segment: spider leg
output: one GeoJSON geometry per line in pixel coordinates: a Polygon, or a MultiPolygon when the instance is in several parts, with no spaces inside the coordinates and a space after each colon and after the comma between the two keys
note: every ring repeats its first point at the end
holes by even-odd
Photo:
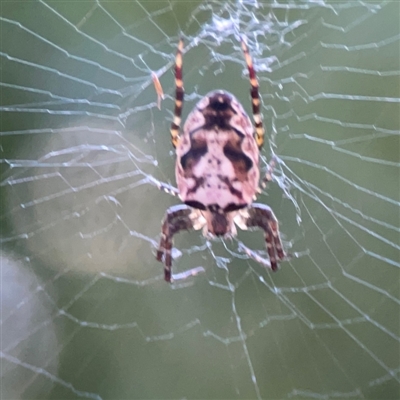
{"type": "Polygon", "coordinates": [[[153,178],[152,177],[152,181],[158,189],[168,194],[175,196],[179,196],[179,190],[173,186],[163,182],[161,182],[153,178]]]}
{"type": "Polygon", "coordinates": [[[241,44],[247,66],[249,73],[251,88],[250,92],[251,96],[253,117],[256,131],[255,136],[256,142],[259,148],[261,148],[263,144],[264,140],[264,129],[262,121],[262,117],[260,111],[260,105],[259,86],[256,75],[251,56],[250,56],[247,45],[243,37],[241,39],[241,44]]]}
{"type": "Polygon", "coordinates": [[[278,222],[272,210],[269,206],[262,204],[256,204],[251,205],[248,209],[248,217],[245,221],[246,227],[258,227],[264,230],[267,250],[269,257],[272,271],[276,271],[278,267],[277,262],[285,258],[285,253],[284,253],[279,231],[278,222]]]}
{"type": "Polygon", "coordinates": [[[157,251],[156,258],[160,262],[164,260],[164,277],[167,282],[171,282],[171,275],[172,259],[171,252],[173,241],[173,236],[182,230],[194,229],[193,220],[193,209],[186,205],[177,205],[169,208],[166,213],[164,220],[163,220],[161,237],[159,247],[157,251]]]}
{"type": "Polygon", "coordinates": [[[261,181],[261,185],[264,189],[265,188],[268,182],[272,181],[272,174],[275,168],[276,164],[276,157],[274,156],[269,163],[267,167],[267,170],[264,176],[261,181]]]}
{"type": "Polygon", "coordinates": [[[179,196],[179,190],[173,186],[171,185],[160,181],[151,176],[150,175],[147,179],[153,184],[160,190],[168,194],[175,196],[179,196]]]}
{"type": "Polygon", "coordinates": [[[183,41],[184,40],[180,39],[176,56],[175,63],[175,84],[176,88],[175,99],[174,118],[170,128],[172,144],[175,149],[179,142],[180,137],[179,134],[181,119],[182,110],[183,106],[184,92],[182,76],[182,61],[183,41]]]}

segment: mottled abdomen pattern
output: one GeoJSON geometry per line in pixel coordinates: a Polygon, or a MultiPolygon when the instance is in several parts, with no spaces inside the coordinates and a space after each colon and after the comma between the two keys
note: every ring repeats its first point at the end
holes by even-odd
{"type": "Polygon", "coordinates": [[[259,175],[259,150],[253,135],[254,129],[247,114],[234,96],[226,91],[219,90],[207,94],[195,107],[189,115],[185,123],[182,136],[177,147],[176,177],[179,193],[183,202],[195,208],[204,209],[212,205],[216,205],[227,212],[243,208],[251,203],[258,187],[259,175]]]}

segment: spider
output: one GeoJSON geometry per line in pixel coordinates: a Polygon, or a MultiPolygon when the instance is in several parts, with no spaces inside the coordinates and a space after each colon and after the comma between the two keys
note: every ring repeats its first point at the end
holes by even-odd
{"type": "MultiPolygon", "coordinates": [[[[180,130],[184,93],[182,75],[182,65],[183,39],[179,41],[175,62],[175,83],[176,87],[174,117],[171,126],[171,134],[172,144],[176,151],[176,159],[175,172],[178,189],[171,189],[161,185],[161,189],[174,194],[178,194],[184,204],[173,206],[168,209],[162,224],[162,230],[160,242],[156,257],[158,261],[164,261],[164,277],[167,282],[173,281],[171,270],[172,264],[171,252],[173,241],[173,236],[180,231],[192,229],[197,230],[203,228],[203,235],[211,237],[232,237],[236,235],[236,225],[243,229],[261,228],[264,232],[266,245],[272,271],[278,270],[277,259],[281,260],[285,257],[279,232],[278,222],[271,208],[266,205],[252,202],[259,190],[258,185],[260,176],[259,163],[259,152],[264,142],[264,131],[260,109],[259,87],[251,57],[243,37],[241,45],[249,72],[252,109],[255,129],[239,101],[229,92],[222,90],[213,91],[201,98],[187,118],[181,135],[180,130]]],[[[270,182],[273,163],[271,163],[263,182],[270,182]]]]}

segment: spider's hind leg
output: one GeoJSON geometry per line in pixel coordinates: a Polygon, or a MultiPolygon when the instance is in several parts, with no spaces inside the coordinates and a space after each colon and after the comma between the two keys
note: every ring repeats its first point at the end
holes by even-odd
{"type": "Polygon", "coordinates": [[[264,129],[262,120],[262,116],[260,112],[260,107],[261,103],[259,93],[259,86],[256,74],[250,54],[246,43],[243,37],[241,39],[241,44],[249,74],[251,88],[250,92],[251,96],[253,117],[254,121],[255,129],[255,139],[258,146],[260,149],[263,145],[264,141],[264,129]]]}
{"type": "Polygon", "coordinates": [[[180,137],[179,133],[181,121],[182,107],[183,109],[184,92],[182,74],[182,61],[183,41],[184,40],[180,39],[176,56],[175,63],[175,87],[176,85],[175,99],[174,118],[170,129],[172,144],[175,149],[178,145],[180,137]]]}

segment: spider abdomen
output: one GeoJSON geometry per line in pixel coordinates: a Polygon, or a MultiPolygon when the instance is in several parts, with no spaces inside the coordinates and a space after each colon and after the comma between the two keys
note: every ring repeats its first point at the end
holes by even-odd
{"type": "Polygon", "coordinates": [[[182,201],[196,208],[206,208],[212,205],[216,205],[223,210],[228,208],[232,210],[244,207],[252,202],[257,190],[259,177],[259,168],[258,164],[259,152],[256,142],[253,136],[254,130],[249,118],[241,105],[233,95],[227,92],[221,90],[208,93],[195,107],[189,115],[184,126],[183,134],[176,150],[177,155],[176,166],[176,177],[179,193],[182,201]]]}

